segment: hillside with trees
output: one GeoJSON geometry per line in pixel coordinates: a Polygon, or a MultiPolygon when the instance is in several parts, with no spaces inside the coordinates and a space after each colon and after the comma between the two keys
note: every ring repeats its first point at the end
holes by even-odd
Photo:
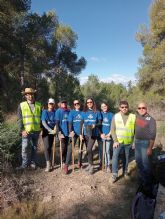
{"type": "Polygon", "coordinates": [[[150,27],[142,25],[135,36],[137,41],[143,46],[143,56],[139,58],[139,68],[137,74],[137,84],[133,86],[131,80],[126,87],[122,84],[106,83],[100,82],[98,78],[93,73],[85,84],[81,86],[77,77],[85,67],[87,63],[83,56],[79,58],[76,53],[76,46],[77,34],[68,25],[60,24],[57,16],[55,12],[46,12],[42,15],[30,12],[30,0],[13,1],[9,0],[5,1],[1,0],[0,28],[1,32],[0,38],[1,46],[1,52],[0,57],[1,61],[0,70],[1,95],[0,104],[0,110],[1,114],[12,112],[16,110],[18,104],[22,98],[21,91],[26,87],[31,86],[38,90],[38,99],[44,104],[49,96],[54,97],[57,103],[61,98],[67,98],[70,104],[74,98],[83,99],[88,96],[95,96],[99,104],[102,99],[107,100],[113,108],[116,108],[120,99],[128,99],[133,109],[137,100],[144,99],[151,106],[157,105],[163,107],[165,103],[165,20],[164,0],[157,0],[152,3],[150,11],[150,27]]]}
{"type": "MultiPolygon", "coordinates": [[[[123,217],[119,214],[125,212],[125,218],[128,218],[131,199],[136,190],[131,188],[136,182],[135,178],[130,182],[128,188],[126,184],[118,184],[119,188],[118,192],[122,192],[123,196],[121,201],[119,194],[115,193],[116,186],[109,190],[108,186],[100,183],[99,178],[102,177],[108,181],[108,176],[103,176],[103,173],[98,173],[94,179],[90,179],[78,172],[78,180],[74,177],[69,176],[69,183],[77,182],[80,184],[75,184],[75,188],[70,187],[66,191],[65,176],[61,177],[59,168],[55,174],[47,178],[42,168],[37,172],[34,178],[33,173],[28,173],[22,176],[18,175],[14,176],[14,167],[18,164],[21,138],[19,134],[16,113],[18,105],[23,99],[21,92],[26,87],[32,87],[37,90],[37,100],[44,105],[47,101],[49,97],[53,97],[57,103],[63,98],[67,99],[70,107],[74,99],[79,99],[83,103],[86,98],[90,96],[94,97],[98,107],[103,100],[107,102],[110,106],[111,111],[115,113],[118,108],[119,101],[124,99],[128,101],[132,112],[135,112],[139,101],[145,101],[149,107],[151,114],[156,118],[158,127],[157,136],[157,143],[165,146],[165,140],[164,136],[165,132],[165,61],[165,4],[164,0],[154,0],[151,5],[150,10],[150,26],[141,25],[135,36],[135,40],[142,46],[143,54],[139,59],[139,64],[136,76],[137,80],[136,85],[130,80],[127,85],[103,82],[93,73],[89,76],[87,81],[82,86],[78,78],[87,64],[85,57],[78,57],[76,50],[78,36],[68,24],[61,24],[56,13],[51,11],[45,13],[41,15],[30,11],[31,5],[31,0],[0,0],[0,44],[1,48],[0,57],[0,90],[1,94],[0,99],[0,153],[1,173],[0,178],[4,177],[3,189],[8,192],[8,198],[14,194],[17,198],[10,201],[6,198],[7,207],[12,205],[16,201],[22,201],[25,197],[28,202],[33,195],[27,188],[31,188],[38,192],[39,196],[35,200],[40,200],[46,190],[56,176],[58,185],[63,187],[67,202],[62,206],[64,211],[68,203],[72,204],[68,197],[75,197],[73,208],[70,216],[74,216],[82,206],[80,202],[78,206],[76,201],[83,201],[82,194],[87,199],[89,206],[92,202],[91,196],[96,198],[94,207],[95,217],[99,211],[97,204],[103,200],[105,217],[109,207],[109,202],[111,202],[111,206],[115,206],[115,201],[120,200],[121,213],[118,207],[114,210],[119,215],[118,219],[123,217]],[[85,190],[85,194],[82,186],[82,180],[88,184],[85,190]],[[82,188],[79,200],[76,195],[79,188],[82,188]],[[34,183],[40,183],[37,189],[34,183]],[[128,189],[128,194],[125,194],[124,189],[128,189]],[[48,185],[44,187],[44,183],[46,184],[48,179],[48,185]],[[126,206],[123,204],[126,199],[126,206]],[[22,195],[18,197],[17,193],[22,195]],[[113,200],[110,197],[112,194],[113,200]]],[[[44,208],[38,213],[38,205],[34,205],[32,208],[27,204],[24,206],[18,206],[10,218],[20,218],[19,212],[25,213],[29,212],[28,217],[21,218],[52,218],[54,217],[44,216],[44,208]]],[[[64,194],[55,186],[51,191],[53,195],[50,201],[55,201],[58,205],[58,199],[54,198],[56,194],[60,197],[64,194]]],[[[5,213],[3,218],[9,218],[5,213]]],[[[115,217],[114,213],[110,212],[115,217]]]]}

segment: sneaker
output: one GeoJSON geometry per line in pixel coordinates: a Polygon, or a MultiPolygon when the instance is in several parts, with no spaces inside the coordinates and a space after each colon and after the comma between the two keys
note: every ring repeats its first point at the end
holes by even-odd
{"type": "Polygon", "coordinates": [[[117,176],[113,174],[111,180],[112,183],[115,183],[117,180],[117,176]]]}
{"type": "Polygon", "coordinates": [[[89,174],[93,175],[92,174],[94,173],[94,169],[92,165],[91,165],[89,169],[89,174]]]}
{"type": "Polygon", "coordinates": [[[36,169],[36,165],[33,161],[30,165],[31,168],[35,170],[36,169]]]}
{"type": "Polygon", "coordinates": [[[22,166],[16,167],[16,171],[17,169],[18,171],[28,169],[26,168],[28,167],[24,166],[20,165],[22,166]]]}
{"type": "Polygon", "coordinates": [[[112,172],[111,171],[109,164],[106,168],[106,172],[108,173],[112,172]]]}
{"type": "Polygon", "coordinates": [[[68,166],[66,165],[64,165],[64,174],[66,174],[67,176],[68,172],[68,166]]]}
{"type": "Polygon", "coordinates": [[[90,165],[89,165],[85,168],[85,172],[86,170],[88,172],[90,168],[90,165]]]}
{"type": "Polygon", "coordinates": [[[98,169],[98,170],[102,170],[102,163],[100,163],[98,169]]]}
{"type": "Polygon", "coordinates": [[[50,161],[47,161],[46,163],[46,167],[45,172],[50,172],[51,170],[51,166],[50,161]]]}

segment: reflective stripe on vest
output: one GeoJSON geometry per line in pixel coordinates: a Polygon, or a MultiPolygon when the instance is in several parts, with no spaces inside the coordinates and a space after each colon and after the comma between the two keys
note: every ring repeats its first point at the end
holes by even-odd
{"type": "Polygon", "coordinates": [[[35,102],[35,104],[34,111],[32,112],[27,101],[20,103],[22,114],[22,116],[24,128],[27,132],[38,131],[42,130],[41,129],[40,125],[41,123],[41,104],[39,102],[35,102]]]}
{"type": "Polygon", "coordinates": [[[122,117],[120,113],[116,113],[118,114],[115,114],[115,118],[116,132],[117,138],[119,143],[127,144],[131,144],[133,141],[134,134],[135,122],[135,115],[130,113],[128,117],[127,121],[125,125],[124,124],[122,117]]]}

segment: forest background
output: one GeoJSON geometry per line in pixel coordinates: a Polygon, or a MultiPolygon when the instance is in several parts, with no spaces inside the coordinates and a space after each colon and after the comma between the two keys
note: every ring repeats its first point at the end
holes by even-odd
{"type": "MultiPolygon", "coordinates": [[[[6,116],[16,113],[18,105],[23,99],[21,92],[26,87],[32,87],[37,90],[37,100],[44,105],[49,97],[53,97],[57,103],[63,98],[67,99],[71,107],[73,99],[79,99],[83,102],[88,96],[93,96],[99,108],[102,100],[107,101],[113,113],[117,110],[119,101],[124,99],[129,101],[131,110],[135,111],[137,106],[137,102],[143,100],[148,104],[150,112],[157,120],[163,121],[164,117],[165,97],[165,7],[164,0],[156,0],[152,2],[150,13],[150,27],[142,25],[136,34],[135,39],[143,46],[143,56],[139,58],[139,68],[136,76],[137,80],[136,84],[129,81],[127,85],[111,83],[101,82],[96,75],[90,75],[86,83],[81,86],[78,77],[87,64],[85,57],[78,57],[76,53],[76,41],[78,37],[71,27],[67,25],[59,23],[57,15],[53,12],[46,12],[42,15],[30,12],[31,2],[30,0],[13,1],[9,0],[0,0],[0,41],[1,49],[0,58],[1,62],[0,67],[0,90],[1,94],[0,99],[0,113],[1,131],[10,128],[5,125],[6,116]]],[[[161,130],[164,130],[164,124],[161,122],[161,130]]],[[[3,145],[1,144],[0,148],[4,150],[3,145]]]]}
{"type": "Polygon", "coordinates": [[[93,96],[99,108],[100,104],[104,100],[108,102],[111,111],[115,113],[117,111],[119,101],[124,99],[128,101],[132,112],[136,111],[138,101],[145,101],[148,105],[150,114],[157,120],[157,144],[165,145],[165,140],[164,136],[165,132],[165,44],[165,4],[164,0],[154,0],[151,5],[150,14],[150,26],[146,26],[142,25],[136,34],[135,39],[143,46],[143,55],[139,59],[139,68],[136,76],[137,82],[135,85],[131,80],[125,87],[123,84],[107,83],[100,81],[96,75],[91,74],[85,84],[81,85],[78,76],[87,64],[85,57],[79,57],[76,53],[76,42],[78,35],[74,32],[70,26],[60,23],[55,12],[46,12],[42,15],[30,12],[31,0],[0,0],[0,71],[0,165],[0,172],[4,177],[12,163],[15,165],[18,161],[18,151],[20,151],[20,145],[21,139],[19,135],[19,128],[16,120],[16,114],[18,105],[23,99],[21,92],[26,87],[32,87],[37,90],[36,99],[45,105],[49,97],[53,97],[57,103],[64,98],[68,100],[68,104],[72,107],[72,101],[77,98],[83,103],[88,96],[93,96]]]}

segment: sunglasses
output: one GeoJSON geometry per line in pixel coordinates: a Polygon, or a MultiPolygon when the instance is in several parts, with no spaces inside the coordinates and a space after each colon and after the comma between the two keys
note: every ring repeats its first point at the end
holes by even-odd
{"type": "Polygon", "coordinates": [[[88,102],[87,103],[87,104],[92,103],[94,102],[90,101],[88,102]]]}
{"type": "Polygon", "coordinates": [[[77,105],[80,105],[80,103],[74,103],[75,107],[77,105]]]}
{"type": "Polygon", "coordinates": [[[125,109],[129,109],[128,108],[127,106],[123,106],[119,108],[125,109]]]}
{"type": "Polygon", "coordinates": [[[138,107],[138,110],[145,109],[147,108],[145,107],[138,107]]]}
{"type": "Polygon", "coordinates": [[[34,94],[32,93],[26,93],[26,96],[34,96],[34,94]]]}

